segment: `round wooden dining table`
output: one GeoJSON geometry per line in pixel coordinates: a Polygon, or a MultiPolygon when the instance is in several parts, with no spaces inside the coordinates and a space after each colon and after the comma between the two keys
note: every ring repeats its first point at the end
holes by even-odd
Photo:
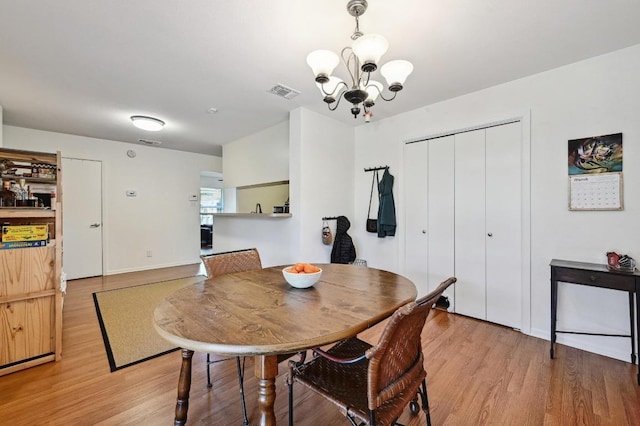
{"type": "Polygon", "coordinates": [[[161,337],[183,349],[174,425],[186,425],[191,377],[191,362],[194,351],[224,355],[256,357],[254,371],[258,384],[259,425],[272,425],[276,423],[274,405],[276,395],[275,380],[278,370],[277,355],[294,353],[329,344],[351,337],[389,317],[396,309],[415,299],[417,294],[414,284],[408,279],[390,272],[367,267],[337,264],[322,264],[321,279],[308,289],[294,288],[286,282],[281,271],[285,266],[280,266],[219,276],[182,288],[164,299],[154,310],[154,326],[161,337]]]}

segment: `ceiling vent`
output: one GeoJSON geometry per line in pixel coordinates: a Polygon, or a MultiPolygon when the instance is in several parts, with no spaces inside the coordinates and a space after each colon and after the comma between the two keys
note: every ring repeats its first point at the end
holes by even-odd
{"type": "Polygon", "coordinates": [[[146,145],[153,146],[158,146],[162,144],[162,142],[158,141],[151,140],[145,139],[139,139],[138,141],[146,145]]]}
{"type": "Polygon", "coordinates": [[[286,86],[278,83],[278,84],[269,89],[268,92],[284,98],[289,100],[299,95],[301,92],[286,86]]]}

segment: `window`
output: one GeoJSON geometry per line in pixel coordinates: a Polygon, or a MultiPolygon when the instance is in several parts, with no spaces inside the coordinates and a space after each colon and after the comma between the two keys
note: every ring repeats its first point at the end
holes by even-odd
{"type": "Polygon", "coordinates": [[[200,219],[201,225],[213,225],[213,213],[222,212],[223,208],[223,200],[222,189],[216,188],[201,188],[200,193],[200,219]]]}

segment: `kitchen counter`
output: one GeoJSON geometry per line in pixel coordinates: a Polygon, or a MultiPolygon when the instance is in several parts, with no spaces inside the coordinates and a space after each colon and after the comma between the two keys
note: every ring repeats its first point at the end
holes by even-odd
{"type": "Polygon", "coordinates": [[[289,213],[213,213],[213,217],[226,217],[249,218],[289,218],[293,215],[289,213]]]}

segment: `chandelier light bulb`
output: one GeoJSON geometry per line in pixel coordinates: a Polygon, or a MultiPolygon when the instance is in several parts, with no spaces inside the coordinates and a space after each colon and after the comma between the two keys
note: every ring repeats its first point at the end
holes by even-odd
{"type": "Polygon", "coordinates": [[[307,63],[311,68],[316,77],[316,81],[320,83],[324,83],[328,81],[333,71],[340,61],[338,55],[331,51],[327,50],[317,50],[310,53],[307,57],[307,63]]]}
{"type": "Polygon", "coordinates": [[[145,116],[134,115],[130,117],[130,118],[135,126],[141,129],[149,131],[158,131],[163,129],[165,122],[156,118],[145,116]]]}
{"type": "Polygon", "coordinates": [[[381,73],[385,78],[389,86],[389,91],[397,91],[402,90],[404,83],[413,70],[413,65],[409,61],[403,60],[395,60],[389,62],[382,66],[381,73]]]}
{"type": "Polygon", "coordinates": [[[371,72],[375,70],[380,59],[386,52],[388,48],[388,42],[383,36],[375,34],[368,34],[360,37],[353,42],[352,49],[362,65],[362,70],[366,72],[371,72]]]}

